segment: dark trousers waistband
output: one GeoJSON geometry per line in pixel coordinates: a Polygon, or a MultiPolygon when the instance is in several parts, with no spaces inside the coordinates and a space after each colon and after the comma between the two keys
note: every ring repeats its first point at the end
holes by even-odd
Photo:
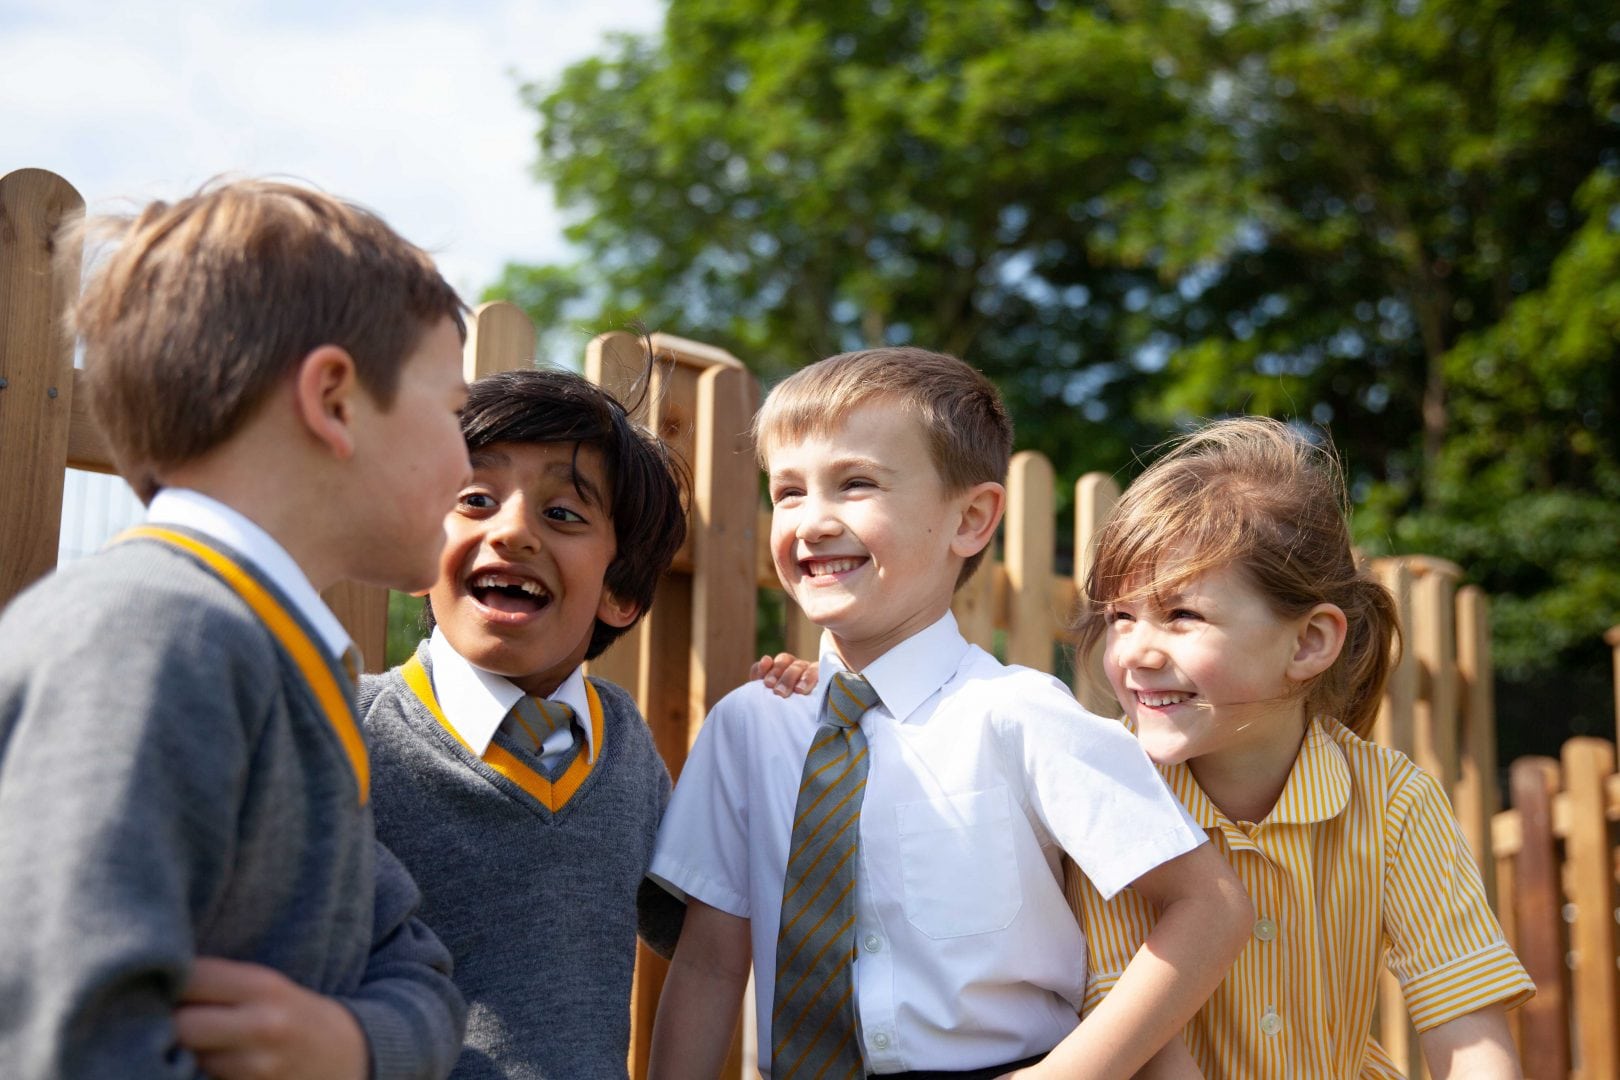
{"type": "Polygon", "coordinates": [[[1041,1054],[1018,1061],[998,1066],[962,1071],[927,1070],[878,1075],[874,1080],[992,1080],[1008,1072],[1039,1063],[1047,1055],[1041,1054]]]}

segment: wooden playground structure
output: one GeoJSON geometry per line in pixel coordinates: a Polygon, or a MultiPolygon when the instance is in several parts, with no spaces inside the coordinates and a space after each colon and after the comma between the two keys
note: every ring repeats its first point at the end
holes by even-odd
{"type": "MultiPolygon", "coordinates": [[[[1620,859],[1620,782],[1612,741],[1578,737],[1565,743],[1559,760],[1525,757],[1510,765],[1511,810],[1499,807],[1487,597],[1450,562],[1408,556],[1374,564],[1399,604],[1407,648],[1389,687],[1375,737],[1409,755],[1440,781],[1449,794],[1508,936],[1539,987],[1535,1000],[1512,1016],[1527,1076],[1620,1080],[1620,913],[1615,908],[1620,859]]],[[[667,335],[653,335],[653,346],[666,357],[643,418],[675,446],[692,468],[691,530],[647,617],[591,667],[634,693],[673,774],[677,773],[709,706],[745,678],[755,647],[759,589],[779,589],[764,545],[766,522],[747,430],[760,394],[756,380],[741,362],[722,350],[667,335]]],[[[69,182],[43,170],[23,169],[0,176],[0,535],[0,606],[56,564],[64,478],[69,467],[107,473],[112,465],[76,385],[81,378],[62,316],[78,284],[53,256],[56,228],[84,204],[69,182]]],[[[1076,484],[1072,550],[1081,554],[1073,573],[1055,573],[1057,520],[1053,466],[1039,454],[1024,451],[1013,459],[999,549],[959,593],[953,606],[965,636],[1007,660],[1050,671],[1069,639],[1064,625],[1075,604],[1090,539],[1120,493],[1109,477],[1089,474],[1076,484]]],[[[533,363],[537,332],[520,309],[498,302],[478,309],[464,351],[467,378],[533,363]]],[[[326,594],[374,670],[383,664],[387,593],[351,583],[326,594]]],[[[589,343],[586,376],[612,389],[624,386],[641,371],[641,343],[629,334],[606,334],[589,343]]],[[[633,1003],[632,1076],[645,1076],[647,1038],[665,966],[643,948],[633,1003]]],[[[1386,974],[1379,1035],[1387,1049],[1415,1078],[1425,1073],[1393,979],[1386,974]]],[[[800,655],[815,655],[815,630],[785,601],[781,640],[800,655]]],[[[740,1075],[752,1058],[746,1032],[740,1034],[728,1075],[740,1075]]],[[[1113,710],[1076,676],[1076,692],[1096,712],[1113,710]]],[[[1608,633],[1615,654],[1617,723],[1620,719],[1620,633],[1608,633]]]]}

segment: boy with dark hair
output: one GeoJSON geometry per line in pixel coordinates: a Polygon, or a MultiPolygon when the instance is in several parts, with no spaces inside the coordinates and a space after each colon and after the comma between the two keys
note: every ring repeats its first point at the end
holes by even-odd
{"type": "Polygon", "coordinates": [[[772,557],[787,594],[824,630],[817,691],[783,700],[757,681],[732,692],[712,710],[687,760],[660,832],[651,873],[689,901],[686,921],[660,1003],[651,1052],[655,1077],[713,1077],[724,1058],[751,961],[756,978],[760,1071],[772,1077],[866,1077],[1127,1076],[1179,1029],[1213,989],[1242,945],[1253,914],[1235,877],[1212,852],[1127,733],[1080,708],[1064,685],[1040,672],[1004,666],[960,637],[949,609],[953,593],[983,555],[1001,516],[1012,428],[993,385],[961,360],[917,348],[885,348],[841,355],[808,367],[776,386],[755,421],[756,447],[770,480],[772,557]],[[1106,895],[1132,884],[1161,908],[1152,938],[1097,1013],[1076,1027],[1086,984],[1084,941],[1064,896],[1060,856],[1066,853],[1106,895]]]}
{"type": "Polygon", "coordinates": [[[640,906],[642,936],[667,955],[678,932],[680,907],[643,879],[671,782],[631,696],[580,669],[640,618],[685,536],[681,467],[658,437],[633,422],[616,399],[578,375],[555,369],[494,374],[473,383],[461,420],[474,471],[447,520],[438,580],[429,593],[433,633],[405,665],[362,682],[361,701],[375,762],[378,832],[422,885],[424,918],[447,943],[470,1008],[466,1045],[454,1077],[624,1077],[629,1043],[629,1000],[640,906]]]}
{"type": "Polygon", "coordinates": [[[28,589],[0,617],[0,1074],[9,1078],[193,1076],[238,1067],[241,1039],[269,1039],[258,1065],[273,1072],[363,1078],[442,1076],[454,1055],[464,1014],[442,945],[411,916],[417,897],[408,875],[374,842],[369,764],[354,712],[349,639],[317,591],[346,578],[411,590],[431,584],[444,514],[468,468],[455,417],[466,393],[461,374],[462,304],[426,256],[369,213],[307,188],[255,181],[213,185],[173,205],[153,204],[124,226],[118,246],[93,266],[77,308],[93,411],[120,471],[150,507],[146,525],[28,589]]]}

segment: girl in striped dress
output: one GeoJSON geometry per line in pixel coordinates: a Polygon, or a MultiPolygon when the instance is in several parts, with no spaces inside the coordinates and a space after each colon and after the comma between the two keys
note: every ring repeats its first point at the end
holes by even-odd
{"type": "MultiPolygon", "coordinates": [[[[1398,980],[1432,1076],[1482,1078],[1521,1076],[1504,1014],[1535,991],[1488,906],[1478,872],[1441,786],[1401,754],[1366,741],[1396,650],[1395,610],[1387,592],[1354,562],[1346,520],[1347,498],[1333,449],[1276,420],[1241,418],[1216,422],[1178,442],[1131,486],[1100,533],[1078,628],[1081,657],[1100,649],[1103,669],[1125,717],[1170,785],[1244,882],[1258,911],[1251,938],[1226,981],[1188,1027],[1148,1068],[1153,1076],[1360,1078],[1403,1075],[1372,1034],[1379,968],[1386,965],[1398,980]]],[[[1088,1012],[1108,991],[1151,927],[1153,912],[1130,889],[1105,904],[1072,867],[1067,885],[1088,937],[1088,1012]]]]}

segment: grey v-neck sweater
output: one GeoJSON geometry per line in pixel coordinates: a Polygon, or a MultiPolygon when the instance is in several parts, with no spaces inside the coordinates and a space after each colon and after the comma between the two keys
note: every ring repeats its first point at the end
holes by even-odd
{"type": "MultiPolygon", "coordinates": [[[[375,1080],[443,1077],[458,1050],[462,1009],[443,946],[410,917],[417,891],[397,862],[375,844],[371,805],[360,803],[355,772],[338,736],[292,657],[235,591],[193,557],[155,540],[132,540],[65,567],[21,594],[0,618],[0,1006],[0,1075],[8,1079],[198,1077],[197,1061],[175,1045],[173,1012],[197,955],[264,964],[350,1008],[368,1037],[375,1080]]],[[[227,551],[250,575],[253,565],[227,551]]]]}
{"type": "MultiPolygon", "coordinates": [[[[362,680],[360,703],[373,763],[373,798],[379,837],[398,855],[423,889],[422,917],[452,951],[455,979],[469,1003],[468,1030],[453,1078],[624,1078],[629,1040],[629,1002],[640,898],[642,934],[660,951],[672,950],[682,909],[657,886],[642,886],[671,781],[630,695],[608,682],[591,679],[603,707],[603,737],[591,774],[555,814],[473,755],[439,723],[397,670],[362,680]]],[[[424,644],[418,657],[432,671],[424,644]]]]}

